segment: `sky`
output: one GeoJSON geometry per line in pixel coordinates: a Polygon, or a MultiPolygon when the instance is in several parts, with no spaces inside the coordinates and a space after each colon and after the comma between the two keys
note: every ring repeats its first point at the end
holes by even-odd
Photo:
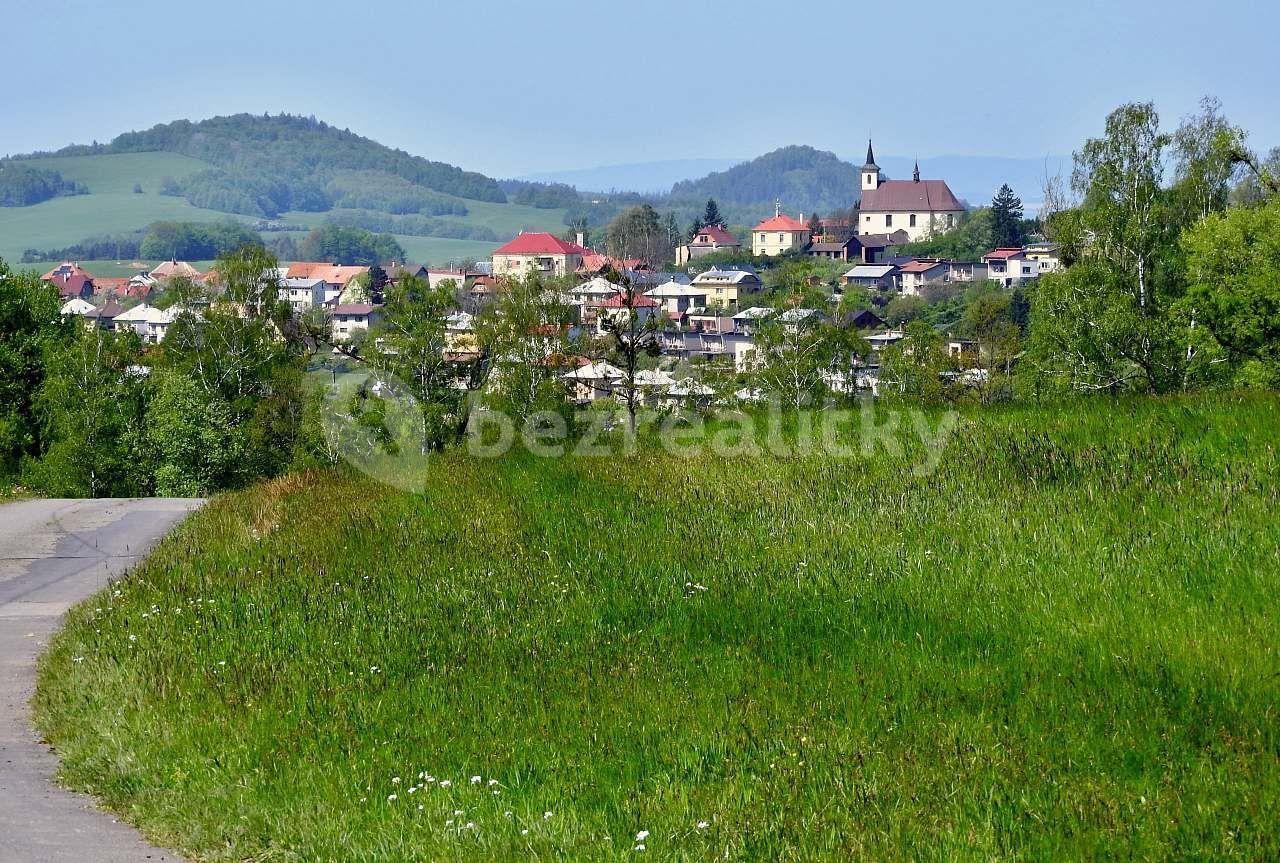
{"type": "Polygon", "coordinates": [[[59,148],[179,119],[243,112],[309,114],[408,152],[497,176],[670,159],[748,157],[790,144],[806,144],[843,154],[862,153],[869,131],[879,152],[911,156],[970,155],[1036,157],[1070,152],[1101,131],[1106,112],[1125,101],[1153,100],[1170,129],[1208,93],[1220,98],[1229,119],[1249,130],[1255,150],[1280,145],[1280,61],[1269,42],[1280,28],[1280,5],[1263,0],[1041,0],[1037,3],[917,0],[900,4],[846,0],[818,5],[781,0],[603,2],[487,0],[364,0],[174,2],[168,0],[0,0],[5,52],[0,61],[0,154],[59,148]]]}

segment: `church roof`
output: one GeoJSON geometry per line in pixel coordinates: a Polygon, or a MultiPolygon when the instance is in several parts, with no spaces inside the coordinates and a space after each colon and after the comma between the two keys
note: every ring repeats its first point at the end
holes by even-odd
{"type": "Polygon", "coordinates": [[[869,138],[866,160],[864,167],[876,167],[876,165],[872,146],[872,142],[869,138]]]}
{"type": "Polygon", "coordinates": [[[919,181],[903,180],[881,182],[877,189],[864,189],[861,193],[860,209],[862,213],[916,211],[924,213],[959,212],[964,209],[944,180],[923,180],[919,181]]]}

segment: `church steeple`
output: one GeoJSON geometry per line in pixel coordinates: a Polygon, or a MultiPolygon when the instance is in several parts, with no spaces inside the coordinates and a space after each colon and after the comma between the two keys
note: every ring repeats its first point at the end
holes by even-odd
{"type": "Polygon", "coordinates": [[[920,182],[920,171],[917,159],[914,166],[913,175],[913,182],[918,183],[920,182]]]}
{"type": "Polygon", "coordinates": [[[873,191],[877,189],[880,183],[880,169],[875,163],[874,153],[871,140],[869,138],[868,145],[866,162],[861,170],[862,184],[862,191],[873,191]]]}

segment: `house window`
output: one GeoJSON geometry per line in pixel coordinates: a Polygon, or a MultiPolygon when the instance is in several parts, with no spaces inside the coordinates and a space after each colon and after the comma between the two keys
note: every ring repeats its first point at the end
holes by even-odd
{"type": "Polygon", "coordinates": [[[885,227],[892,227],[893,221],[893,217],[890,213],[885,216],[885,227]]]}
{"type": "Polygon", "coordinates": [[[954,227],[954,214],[949,213],[947,216],[947,227],[950,228],[954,227]]]}
{"type": "Polygon", "coordinates": [[[909,227],[916,227],[917,223],[917,218],[916,214],[911,214],[909,217],[909,227]]]}
{"type": "Polygon", "coordinates": [[[865,217],[865,221],[869,223],[871,222],[871,215],[870,217],[869,215],[865,217]]]}

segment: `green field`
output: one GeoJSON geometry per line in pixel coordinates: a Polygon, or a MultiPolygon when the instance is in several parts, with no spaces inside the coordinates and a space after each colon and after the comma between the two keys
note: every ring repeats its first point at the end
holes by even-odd
{"type": "MultiPolygon", "coordinates": [[[[0,257],[16,264],[26,249],[63,248],[91,236],[131,231],[158,220],[216,221],[232,218],[253,223],[256,219],[193,207],[180,198],[158,195],[161,181],[166,176],[180,178],[210,166],[203,162],[177,154],[159,152],[45,158],[38,160],[38,166],[60,171],[65,179],[86,183],[90,195],[57,198],[30,207],[0,208],[0,257]],[[143,185],[143,194],[133,193],[134,183],[143,185]]],[[[526,206],[457,199],[469,209],[468,216],[450,219],[489,227],[503,240],[523,230],[564,231],[564,209],[544,210],[526,206]]],[[[398,236],[413,261],[443,264],[452,259],[487,257],[497,243],[437,238],[398,236]]],[[[279,220],[307,226],[322,224],[325,213],[286,213],[279,220]]],[[[123,275],[127,273],[102,270],[99,275],[123,275]]]]}
{"type": "Polygon", "coordinates": [[[1274,860],[1280,857],[1280,656],[1279,400],[1272,394],[1013,408],[965,416],[932,475],[913,474],[922,453],[680,459],[644,445],[634,458],[439,457],[421,494],[402,493],[342,471],[294,476],[217,499],[161,545],[133,577],[74,611],[43,664],[36,703],[40,728],[62,755],[65,782],[96,794],[155,839],[201,860],[321,861],[634,859],[639,851],[661,860],[1274,860]]]}

